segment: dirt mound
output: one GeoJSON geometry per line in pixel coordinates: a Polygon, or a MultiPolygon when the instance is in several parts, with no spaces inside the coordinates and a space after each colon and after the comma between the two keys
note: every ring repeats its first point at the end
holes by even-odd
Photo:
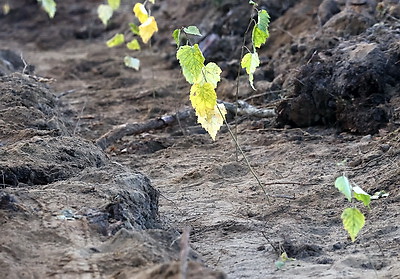
{"type": "Polygon", "coordinates": [[[52,135],[69,135],[66,122],[64,120],[58,107],[58,101],[45,85],[40,83],[26,75],[14,73],[13,75],[0,77],[0,114],[1,118],[0,123],[0,141],[2,145],[10,144],[15,142],[24,137],[52,135]]]}
{"type": "Polygon", "coordinates": [[[398,82],[400,78],[400,66],[397,62],[400,54],[398,43],[400,36],[395,31],[400,25],[394,23],[395,26],[386,24],[376,25],[368,29],[361,35],[354,39],[344,41],[331,49],[325,50],[321,53],[315,51],[315,56],[310,57],[310,62],[300,68],[298,72],[289,78],[286,88],[288,92],[285,96],[288,100],[283,101],[278,108],[278,124],[282,126],[288,124],[293,126],[302,127],[314,125],[330,125],[335,126],[339,129],[364,134],[373,134],[378,132],[379,128],[385,127],[389,121],[394,122],[393,112],[398,105],[397,99],[400,86],[398,82]]]}
{"type": "Polygon", "coordinates": [[[117,163],[113,163],[99,147],[84,139],[74,136],[63,123],[56,98],[47,88],[31,77],[19,74],[1,77],[0,104],[3,125],[0,169],[2,190],[0,190],[1,227],[2,241],[0,245],[1,254],[0,265],[3,275],[10,279],[30,276],[43,278],[60,274],[67,274],[73,276],[87,272],[100,272],[104,274],[127,274],[125,268],[137,268],[154,263],[165,262],[177,258],[179,245],[169,246],[178,235],[172,230],[164,231],[158,215],[158,202],[159,194],[144,175],[130,170],[117,163]],[[108,262],[112,258],[117,259],[122,252],[127,260],[103,268],[103,262],[108,262]],[[101,238],[115,235],[114,237],[103,243],[101,238]],[[28,233],[23,227],[37,227],[28,233]],[[51,253],[46,249],[49,245],[54,246],[51,253]],[[19,242],[14,242],[14,238],[20,238],[19,242]]]}

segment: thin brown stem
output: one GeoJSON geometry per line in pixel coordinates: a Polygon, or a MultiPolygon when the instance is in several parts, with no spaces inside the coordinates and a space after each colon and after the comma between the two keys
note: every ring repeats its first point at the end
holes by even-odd
{"type": "MultiPolygon", "coordinates": [[[[246,46],[246,36],[249,31],[251,26],[253,22],[252,18],[249,23],[243,36],[242,46],[241,48],[241,52],[239,60],[237,73],[236,82],[236,86],[235,103],[236,107],[235,114],[235,134],[236,140],[237,142],[238,128],[237,118],[238,114],[238,105],[239,87],[240,79],[241,65],[241,61],[243,57],[244,53],[244,50],[246,46]]],[[[239,150],[236,145],[236,153],[235,151],[236,157],[236,161],[239,161],[238,157],[239,151],[239,150]]]]}
{"type": "Polygon", "coordinates": [[[248,159],[238,142],[225,118],[220,109],[218,105],[217,107],[220,114],[224,120],[225,125],[226,125],[229,132],[232,138],[235,143],[236,147],[243,157],[250,171],[256,180],[262,190],[267,198],[267,201],[270,202],[269,197],[269,195],[266,190],[258,176],[251,165],[248,159]]]}

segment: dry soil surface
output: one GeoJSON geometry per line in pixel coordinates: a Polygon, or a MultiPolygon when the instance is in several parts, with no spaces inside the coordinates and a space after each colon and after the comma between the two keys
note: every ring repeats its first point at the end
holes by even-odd
{"type": "MultiPolygon", "coordinates": [[[[312,126],[274,125],[274,120],[245,116],[238,117],[236,131],[239,144],[267,192],[266,196],[235,147],[227,128],[222,128],[214,142],[190,117],[171,126],[124,137],[110,145],[104,152],[93,143],[104,134],[123,123],[142,123],[189,108],[188,86],[174,60],[175,47],[170,36],[170,31],[183,25],[195,24],[207,29],[210,24],[202,19],[218,22],[218,16],[236,11],[234,1],[159,1],[154,12],[161,28],[152,48],[147,47],[135,54],[141,59],[141,71],[136,71],[123,67],[124,48],[110,49],[103,43],[131,19],[130,4],[126,3],[109,28],[105,30],[96,18],[96,7],[102,1],[60,1],[55,19],[50,21],[33,1],[11,1],[11,14],[0,16],[0,47],[15,51],[36,68],[31,76],[19,73],[2,77],[1,126],[3,130],[0,143],[3,178],[0,200],[0,274],[6,278],[178,278],[179,268],[181,234],[190,227],[189,278],[225,278],[267,278],[400,278],[400,215],[400,177],[399,90],[399,82],[386,81],[392,95],[383,103],[392,110],[389,118],[378,124],[374,134],[351,133],[334,124],[319,122],[312,126]],[[384,191],[390,195],[372,201],[370,210],[358,205],[366,217],[366,223],[355,243],[351,242],[342,226],[341,213],[350,204],[334,186],[335,179],[343,173],[369,194],[384,191]],[[26,94],[25,90],[39,92],[40,99],[32,100],[23,96],[17,105],[5,98],[6,94],[26,94]],[[278,270],[276,262],[284,251],[292,259],[278,270]],[[22,175],[13,177],[4,175],[11,170],[22,175]]],[[[323,62],[304,56],[305,61],[293,61],[292,70],[278,69],[280,47],[290,52],[291,44],[302,36],[294,17],[301,12],[303,24],[318,26],[318,8],[322,1],[300,1],[304,6],[297,7],[290,1],[282,1],[281,11],[276,8],[273,20],[281,25],[272,25],[271,44],[279,47],[263,49],[264,72],[255,77],[260,88],[267,82],[271,95],[253,96],[265,93],[262,88],[253,93],[243,78],[240,97],[258,107],[275,109],[285,97],[281,95],[268,99],[274,92],[272,85],[278,74],[270,79],[271,67],[285,77],[298,70],[297,64],[323,62]],[[292,33],[282,31],[279,26],[291,26],[292,33]]],[[[235,81],[226,73],[218,93],[221,99],[234,100],[235,81]]],[[[223,68],[227,71],[237,68],[237,61],[227,55],[223,68]]],[[[233,28],[241,22],[237,17],[220,24],[233,28]]],[[[356,40],[350,32],[337,40],[356,40]]],[[[291,62],[284,51],[280,51],[286,64],[291,62]]],[[[276,91],[286,88],[283,80],[276,91]]],[[[217,60],[225,57],[215,55],[217,60]]]]}

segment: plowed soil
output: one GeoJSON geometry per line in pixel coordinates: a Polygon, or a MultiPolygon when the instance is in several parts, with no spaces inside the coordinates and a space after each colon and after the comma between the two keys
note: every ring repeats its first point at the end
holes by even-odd
{"type": "MultiPolygon", "coordinates": [[[[182,233],[190,227],[188,278],[234,278],[400,278],[400,186],[399,81],[395,74],[382,80],[391,96],[358,110],[344,108],[336,117],[297,126],[295,118],[281,119],[238,116],[235,130],[233,116],[228,119],[245,154],[268,194],[262,190],[235,146],[227,128],[223,127],[214,142],[198,125],[193,116],[167,127],[124,137],[108,146],[104,152],[94,144],[96,140],[119,125],[127,123],[145,123],[152,119],[190,109],[189,93],[190,85],[184,80],[175,58],[175,48],[170,34],[173,29],[192,24],[209,31],[219,25],[232,31],[233,45],[210,51],[209,57],[223,66],[224,77],[217,92],[220,99],[234,102],[237,62],[241,46],[241,36],[246,29],[251,10],[246,3],[239,5],[233,1],[157,1],[154,12],[160,28],[152,44],[133,54],[141,60],[141,70],[137,71],[123,67],[123,57],[128,51],[123,47],[108,49],[104,43],[118,31],[124,31],[127,22],[133,20],[130,3],[125,2],[108,28],[104,28],[96,17],[97,6],[102,1],[59,1],[56,17],[51,21],[34,1],[10,1],[10,14],[0,16],[0,49],[10,49],[36,69],[23,75],[23,63],[2,76],[0,122],[2,130],[0,142],[3,178],[0,201],[0,278],[178,278],[182,233]],[[370,194],[383,190],[390,195],[372,201],[370,210],[357,204],[366,217],[366,224],[353,244],[342,226],[341,213],[350,204],[334,186],[335,178],[343,174],[370,194]],[[43,97],[21,104],[4,101],[7,95],[28,87],[43,97]],[[390,112],[379,118],[367,118],[372,106],[390,112]],[[275,265],[283,251],[292,259],[280,269],[275,265]],[[26,166],[25,174],[12,179],[5,175],[9,169],[22,174],[20,165],[26,166]],[[230,12],[245,11],[243,16],[227,17],[230,12]],[[342,115],[360,111],[359,117],[342,115]],[[227,20],[220,23],[223,14],[227,20]]],[[[258,91],[251,91],[245,76],[241,77],[239,98],[259,108],[293,108],[302,102],[299,95],[284,96],[275,92],[287,90],[285,81],[294,80],[298,71],[307,82],[311,82],[302,65],[325,62],[324,58],[307,57],[288,59],[293,43],[299,41],[318,29],[318,8],[322,1],[282,1],[288,4],[275,10],[271,29],[271,45],[261,50],[262,70],[255,78],[258,91]],[[276,89],[278,71],[284,77],[276,89]],[[293,28],[283,32],[281,26],[293,28]]],[[[350,32],[338,39],[341,43],[360,39],[350,32]]],[[[395,22],[380,18],[384,26],[400,26],[395,22]]],[[[362,100],[372,100],[371,94],[360,94],[362,100]]],[[[319,110],[317,119],[327,119],[319,110]]],[[[392,44],[387,53],[397,49],[392,44]]],[[[393,61],[393,69],[400,69],[393,61]]],[[[346,102],[353,99],[343,96],[346,102]]]]}

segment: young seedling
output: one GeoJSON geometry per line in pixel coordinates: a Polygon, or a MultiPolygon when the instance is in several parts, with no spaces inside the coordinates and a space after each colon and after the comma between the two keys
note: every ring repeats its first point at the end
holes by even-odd
{"type": "MultiPolygon", "coordinates": [[[[211,62],[204,66],[205,59],[201,50],[198,44],[191,45],[189,36],[201,36],[199,29],[195,26],[190,26],[181,29],[177,29],[173,32],[173,36],[178,48],[176,57],[179,61],[184,76],[187,82],[191,84],[190,97],[191,104],[195,110],[198,121],[214,140],[218,131],[225,121],[226,110],[224,104],[217,104],[217,95],[215,90],[220,79],[220,75],[222,71],[217,64],[211,62]],[[186,39],[187,45],[181,45],[181,41],[183,35],[186,39]]],[[[256,49],[265,43],[269,35],[268,26],[269,28],[270,17],[267,11],[257,9],[257,5],[254,1],[249,1],[257,12],[258,17],[257,21],[253,19],[250,21],[254,23],[252,34],[252,41],[253,50],[244,55],[241,61],[241,67],[245,69],[249,76],[249,81],[252,88],[255,89],[253,82],[254,78],[253,75],[260,62],[256,49]]]]}
{"type": "MultiPolygon", "coordinates": [[[[147,1],[154,5],[156,0],[145,0],[144,3],[136,3],[133,8],[133,12],[140,23],[139,26],[133,23],[129,23],[129,29],[134,36],[139,36],[144,44],[147,44],[150,40],[154,33],[158,31],[158,27],[155,18],[151,15],[151,11],[146,9],[147,1]]],[[[107,0],[107,3],[99,5],[97,10],[98,16],[102,23],[106,26],[116,10],[120,9],[121,0],[107,0]]],[[[54,18],[56,11],[56,2],[53,0],[36,0],[41,4],[42,8],[46,11],[50,18],[54,18]]],[[[105,43],[109,47],[115,47],[125,43],[125,35],[121,33],[117,33],[105,43]]],[[[128,55],[124,57],[124,65],[139,71],[140,64],[140,60],[128,55]]],[[[130,50],[136,51],[141,49],[138,39],[134,38],[126,43],[126,47],[130,50]]]]}
{"type": "MultiPolygon", "coordinates": [[[[138,21],[141,25],[137,25],[134,23],[129,23],[129,27],[130,33],[134,36],[139,36],[144,44],[147,44],[150,40],[154,33],[158,31],[158,27],[155,18],[151,15],[151,11],[146,9],[147,1],[154,5],[155,0],[146,1],[143,3],[136,3],[133,8],[133,12],[138,21]]],[[[115,10],[119,9],[120,5],[120,0],[107,0],[107,4],[103,4],[99,5],[98,10],[98,16],[106,27],[115,10]]],[[[121,33],[117,33],[109,40],[106,43],[108,47],[115,47],[125,43],[125,35],[121,33]]],[[[124,64],[128,67],[139,71],[140,65],[140,60],[128,55],[124,57],[124,64]]],[[[126,43],[126,47],[130,50],[136,51],[141,49],[138,39],[134,37],[133,39],[126,43]]]]}
{"type": "MultiPolygon", "coordinates": [[[[220,79],[220,75],[222,71],[217,64],[210,62],[205,65],[205,59],[201,50],[198,44],[191,44],[190,40],[190,36],[201,36],[201,33],[195,25],[174,30],[172,35],[176,43],[178,48],[176,56],[182,69],[182,72],[187,82],[192,85],[190,91],[190,100],[196,114],[198,121],[201,125],[209,134],[214,141],[217,133],[223,124],[225,123],[238,149],[244,158],[252,174],[267,197],[269,196],[261,182],[258,176],[253,169],[243,151],[239,145],[237,139],[230,129],[225,117],[227,112],[224,104],[217,103],[217,95],[215,90],[220,79]],[[187,45],[181,45],[181,41],[185,41],[187,45]]],[[[259,58],[256,49],[266,42],[269,35],[268,29],[269,23],[269,16],[266,10],[257,10],[255,2],[251,1],[249,3],[253,5],[258,14],[258,21],[250,20],[254,23],[252,35],[252,39],[253,51],[244,55],[241,61],[241,65],[249,75],[249,82],[254,89],[253,80],[253,75],[259,64],[259,58]]]]}
{"type": "MultiPolygon", "coordinates": [[[[358,186],[353,186],[345,175],[342,175],[335,180],[335,186],[340,192],[344,194],[348,201],[353,204],[353,198],[362,203],[369,209],[370,209],[371,196],[358,186]]],[[[343,212],[341,216],[343,223],[344,228],[348,233],[353,243],[355,241],[358,234],[365,224],[365,217],[363,213],[353,205],[352,207],[346,208],[343,212]]]]}

